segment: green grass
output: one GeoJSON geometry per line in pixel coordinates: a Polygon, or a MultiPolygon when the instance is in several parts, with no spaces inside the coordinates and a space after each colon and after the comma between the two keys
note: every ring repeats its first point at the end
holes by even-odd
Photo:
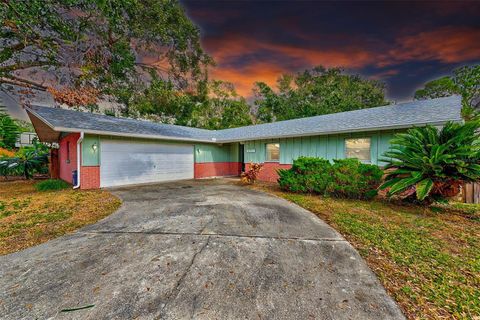
{"type": "Polygon", "coordinates": [[[285,193],[272,186],[256,186],[293,202],[315,213],[341,233],[356,247],[391,295],[395,298],[409,319],[436,319],[440,318],[477,319],[480,314],[480,222],[476,219],[478,212],[474,206],[455,205],[451,207],[443,207],[440,211],[422,207],[397,205],[378,201],[365,201],[323,198],[317,196],[285,193]]]}
{"type": "Polygon", "coordinates": [[[35,188],[39,191],[50,191],[61,190],[69,188],[71,185],[66,182],[62,180],[54,179],[49,179],[37,183],[35,184],[35,188]]]}

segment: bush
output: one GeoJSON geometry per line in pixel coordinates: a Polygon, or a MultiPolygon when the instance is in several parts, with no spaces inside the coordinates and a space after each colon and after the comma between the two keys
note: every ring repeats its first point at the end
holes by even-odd
{"type": "Polygon", "coordinates": [[[342,159],[340,160],[335,160],[332,169],[333,180],[327,190],[330,195],[337,197],[356,199],[371,199],[377,195],[377,189],[381,183],[383,172],[377,165],[365,164],[356,159],[342,159]]]}
{"type": "Polygon", "coordinates": [[[281,189],[293,192],[297,192],[316,193],[322,195],[330,195],[336,197],[340,197],[358,199],[370,199],[377,194],[376,188],[380,185],[383,172],[378,166],[374,165],[364,164],[356,159],[351,159],[335,160],[333,165],[327,160],[320,158],[301,157],[294,161],[291,169],[278,171],[279,177],[278,182],[281,189]]]}
{"type": "Polygon", "coordinates": [[[0,158],[3,157],[10,158],[15,156],[15,152],[9,150],[4,148],[0,147],[0,158]]]}
{"type": "Polygon", "coordinates": [[[293,192],[307,192],[312,193],[325,194],[328,186],[332,180],[331,175],[331,165],[329,161],[321,158],[301,157],[294,161],[291,169],[287,170],[278,170],[279,177],[278,182],[281,188],[293,192]]]}
{"type": "Polygon", "coordinates": [[[30,179],[35,172],[44,173],[48,172],[48,155],[50,150],[48,146],[35,140],[33,142],[33,146],[28,146],[22,147],[16,152],[14,157],[2,157],[0,160],[0,173],[6,177],[8,175],[23,175],[26,179],[30,179]]]}
{"type": "Polygon", "coordinates": [[[65,189],[70,187],[70,184],[62,180],[54,179],[48,179],[50,180],[46,180],[36,183],[35,186],[38,191],[47,191],[60,190],[65,189]]]}
{"type": "Polygon", "coordinates": [[[244,172],[241,173],[241,180],[243,183],[254,184],[258,178],[258,176],[263,166],[262,164],[256,163],[250,163],[250,168],[248,171],[244,172]]]}

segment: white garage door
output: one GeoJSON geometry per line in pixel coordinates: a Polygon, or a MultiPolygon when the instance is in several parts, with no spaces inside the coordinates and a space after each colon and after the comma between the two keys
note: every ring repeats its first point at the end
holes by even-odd
{"type": "Polygon", "coordinates": [[[147,183],[187,179],[192,179],[194,176],[194,157],[193,153],[194,147],[190,145],[170,144],[150,142],[136,142],[117,140],[101,140],[100,148],[101,150],[100,159],[101,163],[100,170],[100,181],[101,187],[107,187],[131,184],[147,183]]]}

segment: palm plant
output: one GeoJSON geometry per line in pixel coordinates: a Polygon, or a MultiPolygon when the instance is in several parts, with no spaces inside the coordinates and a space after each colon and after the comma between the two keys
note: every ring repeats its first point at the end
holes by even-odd
{"type": "Polygon", "coordinates": [[[459,193],[461,185],[465,182],[474,182],[480,180],[480,136],[479,131],[480,121],[472,121],[464,124],[448,122],[442,129],[431,126],[413,128],[404,133],[397,134],[391,141],[392,147],[382,155],[387,158],[381,160],[387,163],[385,181],[380,189],[389,189],[387,194],[391,196],[396,194],[403,198],[413,197],[416,193],[416,198],[420,201],[451,197],[459,193]]]}
{"type": "Polygon", "coordinates": [[[34,141],[34,145],[31,147],[26,147],[22,148],[18,151],[14,157],[8,158],[2,158],[0,161],[0,172],[5,176],[12,173],[17,172],[21,172],[26,179],[31,178],[32,174],[35,170],[39,170],[48,163],[48,157],[49,149],[47,146],[36,141],[34,141]]]}

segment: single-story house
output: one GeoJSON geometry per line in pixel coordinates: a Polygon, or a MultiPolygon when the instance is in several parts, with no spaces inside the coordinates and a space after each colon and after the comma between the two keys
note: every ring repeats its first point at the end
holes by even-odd
{"type": "Polygon", "coordinates": [[[186,179],[238,175],[252,163],[264,163],[259,179],[273,181],[277,179],[277,169],[290,167],[294,159],[304,155],[334,159],[354,157],[369,163],[381,165],[381,154],[389,148],[392,135],[412,127],[428,125],[441,126],[450,121],[462,121],[460,97],[454,96],[325,115],[222,130],[208,130],[122,118],[49,107],[32,106],[26,109],[40,141],[59,143],[59,174],[61,179],[73,183],[72,172],[77,171],[76,187],[86,189],[186,179]]]}

